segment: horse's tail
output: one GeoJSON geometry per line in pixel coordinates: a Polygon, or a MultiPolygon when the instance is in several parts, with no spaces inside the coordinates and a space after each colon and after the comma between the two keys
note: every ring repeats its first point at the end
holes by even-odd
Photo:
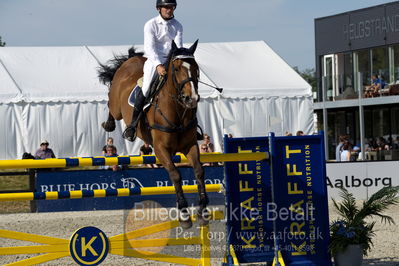
{"type": "Polygon", "coordinates": [[[128,51],[128,55],[114,55],[114,58],[110,60],[105,64],[100,64],[99,68],[98,69],[98,76],[100,80],[100,82],[110,87],[113,78],[118,68],[126,61],[130,58],[132,57],[139,56],[143,56],[143,52],[136,52],[135,48],[131,47],[128,51]]]}

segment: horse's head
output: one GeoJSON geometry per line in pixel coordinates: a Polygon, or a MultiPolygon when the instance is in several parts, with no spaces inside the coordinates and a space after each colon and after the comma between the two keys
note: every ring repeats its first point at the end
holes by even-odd
{"type": "Polygon", "coordinates": [[[197,47],[198,40],[189,48],[178,48],[174,42],[172,44],[170,67],[172,74],[173,83],[177,93],[177,99],[178,103],[182,105],[186,108],[196,108],[198,102],[200,98],[198,92],[199,67],[194,58],[194,53],[197,47]]]}

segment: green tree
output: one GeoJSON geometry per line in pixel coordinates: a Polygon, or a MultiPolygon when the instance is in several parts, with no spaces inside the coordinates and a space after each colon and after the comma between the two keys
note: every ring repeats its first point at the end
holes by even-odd
{"type": "Polygon", "coordinates": [[[317,84],[316,73],[314,69],[315,68],[311,68],[303,70],[304,71],[299,70],[299,68],[295,66],[295,67],[292,68],[305,80],[312,86],[312,91],[316,91],[317,89],[317,84]]]}
{"type": "Polygon", "coordinates": [[[2,47],[6,45],[6,43],[2,41],[1,35],[0,37],[0,47],[2,47]]]}

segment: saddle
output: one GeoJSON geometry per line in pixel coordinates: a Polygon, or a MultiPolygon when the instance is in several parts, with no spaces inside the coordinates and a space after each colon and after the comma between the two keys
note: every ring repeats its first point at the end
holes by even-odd
{"type": "MultiPolygon", "coordinates": [[[[149,97],[146,97],[144,106],[143,110],[145,111],[151,104],[154,98],[158,93],[160,88],[164,85],[165,79],[160,77],[158,73],[157,73],[151,82],[150,89],[148,96],[149,97]]],[[[136,101],[137,96],[141,89],[143,84],[143,77],[139,78],[136,85],[133,89],[128,98],[128,102],[130,106],[134,107],[135,99],[136,101]]]]}

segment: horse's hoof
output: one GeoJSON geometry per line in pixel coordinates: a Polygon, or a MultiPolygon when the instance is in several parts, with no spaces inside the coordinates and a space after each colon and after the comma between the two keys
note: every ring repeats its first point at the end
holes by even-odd
{"type": "Polygon", "coordinates": [[[183,229],[187,229],[191,228],[193,223],[192,222],[189,211],[188,212],[187,208],[181,208],[179,212],[179,219],[180,225],[183,229]]]}
{"type": "Polygon", "coordinates": [[[193,224],[191,218],[187,219],[189,220],[183,220],[179,219],[180,226],[184,229],[188,229],[192,227],[193,224]]]}
{"type": "Polygon", "coordinates": [[[129,127],[127,128],[126,128],[122,135],[124,139],[125,139],[131,142],[134,142],[136,138],[136,133],[134,129],[129,127]]]}
{"type": "Polygon", "coordinates": [[[105,121],[107,122],[103,122],[101,125],[104,129],[107,132],[111,132],[115,130],[116,126],[115,122],[105,121]]]}
{"type": "Polygon", "coordinates": [[[202,216],[198,216],[198,222],[200,226],[205,226],[209,224],[209,219],[206,219],[202,216]]]}
{"type": "Polygon", "coordinates": [[[211,218],[211,212],[207,209],[209,208],[206,208],[204,209],[198,213],[197,218],[200,226],[204,226],[208,225],[211,218]]]}

